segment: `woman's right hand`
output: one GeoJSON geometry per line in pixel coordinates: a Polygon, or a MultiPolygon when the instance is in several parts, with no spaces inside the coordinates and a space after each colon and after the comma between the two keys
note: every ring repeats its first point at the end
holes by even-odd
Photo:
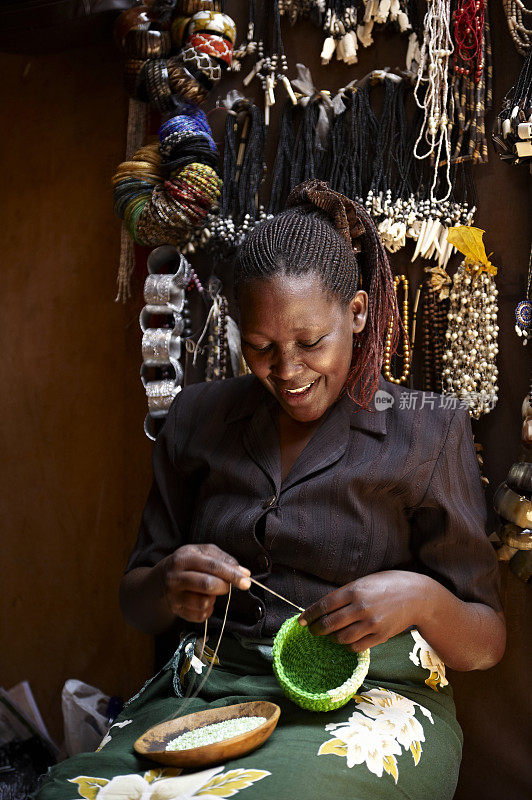
{"type": "Polygon", "coordinates": [[[165,596],[172,614],[190,622],[203,622],[211,616],[217,596],[227,594],[230,584],[242,590],[249,590],[251,583],[249,579],[250,571],[238,564],[237,560],[213,544],[190,544],[181,547],[160,562],[165,596]]]}

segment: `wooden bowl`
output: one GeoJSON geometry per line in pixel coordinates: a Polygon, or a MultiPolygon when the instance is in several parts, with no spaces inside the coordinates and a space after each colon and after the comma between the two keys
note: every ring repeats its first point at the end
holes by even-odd
{"type": "Polygon", "coordinates": [[[159,724],[149,729],[134,742],[134,749],[138,754],[162,764],[187,768],[197,768],[219,763],[245,754],[257,748],[265,742],[276,727],[280,714],[280,706],[266,701],[253,701],[194,713],[159,724]],[[168,742],[187,731],[226,720],[247,716],[259,716],[267,718],[263,724],[250,731],[216,743],[179,751],[166,751],[168,742]]]}

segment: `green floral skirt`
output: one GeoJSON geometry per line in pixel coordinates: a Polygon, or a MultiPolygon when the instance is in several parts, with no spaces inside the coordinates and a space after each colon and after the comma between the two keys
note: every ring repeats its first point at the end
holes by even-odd
{"type": "Polygon", "coordinates": [[[455,792],[461,755],[462,737],[442,662],[414,628],[372,649],[370,670],[356,697],[337,711],[316,713],[304,710],[283,696],[266,655],[227,637],[222,643],[216,663],[197,697],[183,701],[183,693],[194,691],[214,654],[207,648],[200,662],[201,642],[192,634],[185,637],[170,662],[129,701],[95,753],[82,753],[52,768],[43,779],[35,800],[180,800],[229,798],[242,793],[242,800],[384,800],[389,797],[416,800],[450,800],[455,792]],[[281,715],[275,731],[262,747],[242,757],[197,773],[165,768],[135,755],[133,742],[150,727],[176,713],[185,701],[184,714],[254,700],[268,700],[281,706],[281,715]]]}

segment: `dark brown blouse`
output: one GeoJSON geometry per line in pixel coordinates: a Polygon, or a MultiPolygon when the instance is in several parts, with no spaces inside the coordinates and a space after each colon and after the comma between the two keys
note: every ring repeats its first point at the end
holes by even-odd
{"type": "MultiPolygon", "coordinates": [[[[363,411],[345,396],[326,413],[319,427],[282,483],[276,401],[253,375],[187,387],[177,396],[153,451],[154,480],[142,518],[138,539],[126,569],[152,565],[184,543],[212,542],[235,557],[257,579],[304,608],[332,590],[367,574],[389,569],[414,570],[431,576],[465,601],[482,602],[499,611],[497,560],[485,532],[486,508],[468,414],[462,408],[446,408],[440,395],[411,391],[380,379],[380,390],[389,394],[377,411],[363,411]]],[[[271,637],[294,609],[254,585],[249,592],[233,591],[227,623],[229,630],[252,637],[271,637]]],[[[226,598],[218,599],[212,619],[218,625],[225,608],[226,598]]]]}

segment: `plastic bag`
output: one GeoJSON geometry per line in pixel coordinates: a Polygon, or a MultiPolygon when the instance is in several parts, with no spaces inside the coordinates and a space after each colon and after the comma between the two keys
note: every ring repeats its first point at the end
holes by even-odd
{"type": "Polygon", "coordinates": [[[110,698],[96,688],[76,679],[70,679],[65,682],[62,692],[62,708],[64,724],[65,748],[69,756],[83,752],[94,751],[99,745],[108,728],[108,721],[107,710],[110,698]]]}

